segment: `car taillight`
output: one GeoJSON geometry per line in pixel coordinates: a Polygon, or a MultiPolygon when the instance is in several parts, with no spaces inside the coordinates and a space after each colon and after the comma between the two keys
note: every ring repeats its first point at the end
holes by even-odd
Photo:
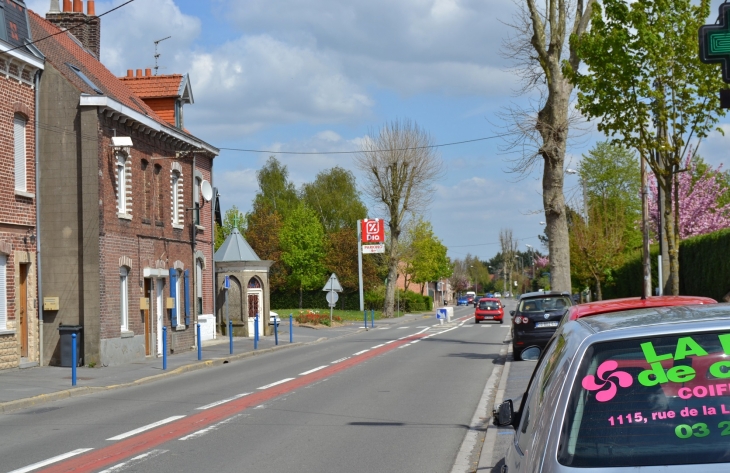
{"type": "Polygon", "coordinates": [[[527,324],[529,321],[529,319],[525,316],[522,317],[522,322],[523,324],[527,324]]]}
{"type": "Polygon", "coordinates": [[[516,316],[514,319],[514,323],[517,324],[521,324],[521,318],[520,316],[516,316]]]}

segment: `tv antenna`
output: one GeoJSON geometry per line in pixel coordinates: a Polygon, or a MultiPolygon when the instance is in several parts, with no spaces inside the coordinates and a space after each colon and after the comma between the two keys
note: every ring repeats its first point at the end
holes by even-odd
{"type": "Polygon", "coordinates": [[[159,59],[160,55],[158,52],[158,44],[163,41],[167,39],[171,38],[171,36],[167,36],[167,37],[154,41],[155,49],[154,60],[155,58],[155,67],[154,65],[155,74],[153,75],[157,75],[159,67],[158,64],[158,57],[159,59]]]}

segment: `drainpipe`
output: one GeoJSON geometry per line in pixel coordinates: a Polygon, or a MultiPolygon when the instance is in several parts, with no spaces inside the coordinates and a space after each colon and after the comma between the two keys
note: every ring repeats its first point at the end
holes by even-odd
{"type": "Polygon", "coordinates": [[[35,109],[34,113],[35,121],[35,193],[36,215],[36,251],[37,299],[39,322],[38,340],[39,346],[39,366],[43,366],[44,358],[43,344],[44,336],[44,324],[42,296],[41,247],[40,190],[40,165],[38,113],[39,107],[39,88],[42,71],[38,70],[35,76],[35,109]]]}
{"type": "MultiPolygon", "coordinates": [[[[196,210],[195,194],[196,178],[195,174],[196,166],[196,156],[194,150],[192,153],[193,158],[192,162],[191,185],[191,196],[193,212],[192,217],[192,260],[193,264],[191,270],[193,274],[192,280],[193,284],[192,292],[193,298],[193,321],[192,326],[195,328],[198,321],[197,306],[197,269],[196,246],[197,227],[195,214],[196,210]]],[[[197,349],[198,342],[198,338],[194,329],[194,345],[197,349]]]]}

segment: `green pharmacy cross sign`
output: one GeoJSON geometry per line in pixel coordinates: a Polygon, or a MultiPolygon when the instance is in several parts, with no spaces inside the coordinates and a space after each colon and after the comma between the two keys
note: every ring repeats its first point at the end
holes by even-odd
{"type": "Polygon", "coordinates": [[[722,3],[719,8],[719,15],[717,24],[713,25],[705,25],[700,28],[699,32],[700,60],[704,63],[722,63],[722,76],[724,82],[730,83],[730,3],[722,3]]]}

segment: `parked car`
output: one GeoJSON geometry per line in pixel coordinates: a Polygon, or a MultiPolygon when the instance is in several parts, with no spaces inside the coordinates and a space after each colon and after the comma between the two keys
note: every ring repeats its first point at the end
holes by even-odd
{"type": "Polygon", "coordinates": [[[470,304],[468,305],[473,304],[474,298],[476,296],[469,294],[465,297],[467,298],[467,303],[470,304]]]}
{"type": "Polygon", "coordinates": [[[467,296],[462,296],[457,299],[457,306],[468,306],[469,302],[467,296]]]}
{"type": "Polygon", "coordinates": [[[567,309],[572,306],[572,300],[569,292],[534,292],[524,294],[519,298],[517,309],[510,312],[513,317],[512,323],[513,347],[513,354],[514,360],[518,361],[522,359],[522,352],[528,348],[535,347],[542,351],[559,325],[567,309]]]}
{"type": "Polygon", "coordinates": [[[496,292],[495,294],[494,292],[494,297],[497,298],[501,298],[502,296],[500,292],[496,292]]]}
{"type": "Polygon", "coordinates": [[[476,325],[482,321],[492,320],[497,321],[501,324],[503,323],[504,313],[504,308],[499,299],[493,298],[486,298],[486,297],[479,300],[475,308],[475,314],[474,316],[476,325]]]}
{"type": "Polygon", "coordinates": [[[493,293],[490,292],[486,294],[486,297],[489,298],[493,298],[495,297],[494,293],[493,293]]]}
{"type": "Polygon", "coordinates": [[[730,471],[727,441],[724,436],[730,428],[726,415],[730,394],[727,356],[730,352],[730,304],[705,304],[701,305],[650,308],[594,315],[571,321],[560,327],[540,358],[517,409],[512,399],[504,402],[493,411],[494,424],[515,427],[515,436],[508,449],[501,472],[514,473],[552,473],[573,471],[682,473],[690,471],[715,473],[730,471]]]}

